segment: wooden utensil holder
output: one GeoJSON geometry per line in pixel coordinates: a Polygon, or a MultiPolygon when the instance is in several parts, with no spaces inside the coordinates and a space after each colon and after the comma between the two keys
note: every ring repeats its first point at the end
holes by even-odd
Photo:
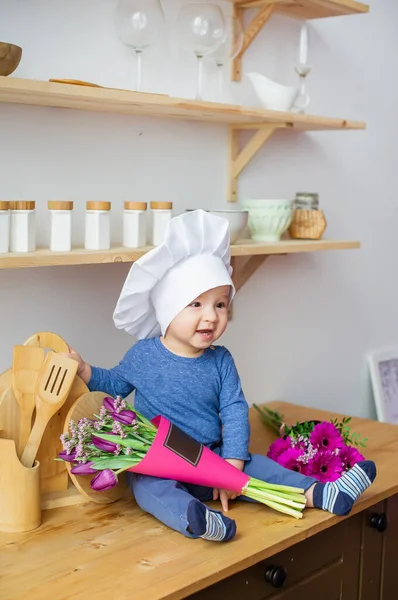
{"type": "Polygon", "coordinates": [[[296,239],[310,239],[317,240],[321,239],[327,225],[327,221],[322,210],[310,210],[296,209],[293,215],[293,219],[288,231],[291,238],[296,239]]]}
{"type": "Polygon", "coordinates": [[[9,533],[30,531],[40,526],[41,522],[40,468],[40,464],[37,460],[32,468],[25,468],[20,462],[17,455],[15,444],[13,440],[0,439],[0,531],[9,533]]]}

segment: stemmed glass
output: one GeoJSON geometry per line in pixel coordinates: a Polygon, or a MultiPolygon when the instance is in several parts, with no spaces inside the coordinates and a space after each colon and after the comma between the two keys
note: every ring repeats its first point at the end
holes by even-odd
{"type": "Polygon", "coordinates": [[[118,35],[120,39],[124,44],[133,48],[136,54],[136,90],[141,91],[142,71],[142,53],[144,49],[158,42],[162,30],[164,26],[164,15],[162,7],[159,0],[119,0],[115,10],[115,23],[118,35]]]}
{"type": "Polygon", "coordinates": [[[232,60],[238,56],[242,49],[244,41],[244,32],[240,20],[233,15],[226,18],[227,24],[225,34],[223,40],[216,50],[209,54],[208,58],[216,64],[217,70],[217,102],[221,102],[223,86],[223,76],[225,63],[226,64],[231,58],[232,60]]]}
{"type": "Polygon", "coordinates": [[[310,97],[306,90],[306,78],[312,70],[312,65],[308,63],[308,37],[309,37],[307,25],[304,23],[301,28],[300,32],[299,55],[299,59],[295,66],[295,70],[300,79],[300,88],[299,95],[295,103],[295,109],[304,114],[305,108],[310,104],[310,97]]]}
{"type": "Polygon", "coordinates": [[[216,50],[223,41],[226,29],[226,24],[222,11],[219,6],[207,3],[191,3],[183,6],[180,11],[177,21],[177,34],[181,45],[190,50],[193,50],[197,59],[197,89],[196,100],[202,100],[203,78],[203,57],[216,50]]]}

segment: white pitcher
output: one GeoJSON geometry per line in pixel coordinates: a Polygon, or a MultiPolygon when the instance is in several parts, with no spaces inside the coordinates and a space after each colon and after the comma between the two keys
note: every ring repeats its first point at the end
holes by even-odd
{"type": "MultiPolygon", "coordinates": [[[[288,111],[293,108],[299,94],[299,88],[285,86],[270,79],[261,74],[255,72],[247,73],[247,75],[255,90],[257,96],[265,108],[278,111],[288,111]]],[[[300,102],[300,109],[305,108],[309,102],[309,97],[305,103],[300,102]]]]}

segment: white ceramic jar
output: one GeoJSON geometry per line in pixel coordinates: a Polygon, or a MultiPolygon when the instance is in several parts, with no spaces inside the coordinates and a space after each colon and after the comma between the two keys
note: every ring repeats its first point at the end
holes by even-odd
{"type": "Polygon", "coordinates": [[[156,246],[162,243],[164,235],[166,229],[168,224],[172,218],[172,210],[173,206],[172,202],[151,202],[150,206],[152,213],[153,220],[152,227],[152,244],[156,246]]]}
{"type": "Polygon", "coordinates": [[[110,216],[111,202],[90,201],[86,203],[85,232],[85,248],[89,250],[106,250],[110,249],[110,216]]]}
{"type": "Polygon", "coordinates": [[[34,252],[36,247],[35,236],[35,201],[12,201],[10,204],[10,248],[11,252],[34,252]]]}
{"type": "Polygon", "coordinates": [[[10,228],[9,221],[9,202],[5,201],[0,201],[0,254],[9,253],[9,232],[10,228]]]}
{"type": "Polygon", "coordinates": [[[67,252],[71,250],[72,230],[72,218],[73,202],[69,201],[48,201],[48,206],[51,216],[50,250],[55,251],[65,251],[67,252]]]}
{"type": "Polygon", "coordinates": [[[123,223],[123,242],[122,240],[123,247],[132,248],[142,247],[146,245],[146,217],[147,203],[143,202],[124,202],[123,223]]]}

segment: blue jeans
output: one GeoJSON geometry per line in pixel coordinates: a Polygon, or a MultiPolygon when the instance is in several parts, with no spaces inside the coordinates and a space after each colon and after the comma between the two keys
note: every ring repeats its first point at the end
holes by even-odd
{"type": "MultiPolygon", "coordinates": [[[[212,500],[213,488],[178,482],[174,480],[162,479],[150,476],[129,473],[129,483],[138,505],[146,512],[151,514],[164,524],[188,537],[198,537],[188,531],[187,511],[189,503],[194,499],[204,502],[212,500]]],[[[244,473],[252,477],[274,484],[285,485],[300,488],[307,490],[318,480],[287,469],[267,457],[262,455],[251,455],[250,459],[245,464],[244,473]]],[[[244,496],[238,496],[239,500],[252,501],[244,496]]]]}

